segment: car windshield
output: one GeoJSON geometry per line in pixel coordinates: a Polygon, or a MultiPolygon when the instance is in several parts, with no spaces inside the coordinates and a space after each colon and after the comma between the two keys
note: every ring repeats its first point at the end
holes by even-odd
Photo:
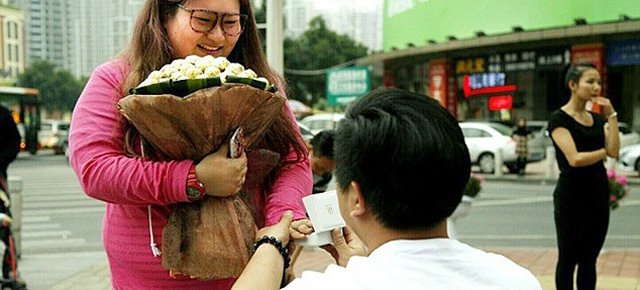
{"type": "Polygon", "coordinates": [[[511,136],[512,132],[512,129],[509,127],[505,125],[497,123],[488,123],[487,125],[493,128],[501,134],[505,136],[511,136]]]}
{"type": "Polygon", "coordinates": [[[58,124],[57,128],[59,129],[57,130],[63,131],[67,131],[69,128],[69,124],[58,124]]]}

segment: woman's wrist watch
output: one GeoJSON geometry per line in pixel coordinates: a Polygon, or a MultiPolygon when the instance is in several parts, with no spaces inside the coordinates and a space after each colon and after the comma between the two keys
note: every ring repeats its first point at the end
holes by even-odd
{"type": "Polygon", "coordinates": [[[617,112],[614,112],[610,114],[607,116],[607,119],[613,117],[617,117],[617,112]]]}
{"type": "Polygon", "coordinates": [[[195,165],[192,165],[189,170],[187,177],[186,186],[186,194],[189,201],[198,201],[203,199],[206,193],[205,187],[197,178],[195,169],[195,165]]]}

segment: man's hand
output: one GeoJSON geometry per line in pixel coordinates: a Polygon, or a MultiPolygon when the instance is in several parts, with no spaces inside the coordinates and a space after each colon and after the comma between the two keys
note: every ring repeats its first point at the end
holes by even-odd
{"type": "Polygon", "coordinates": [[[291,237],[294,240],[300,240],[305,238],[305,236],[310,234],[314,232],[313,226],[310,220],[308,219],[301,219],[292,222],[290,227],[289,230],[291,237]]]}
{"type": "Polygon", "coordinates": [[[334,244],[321,247],[329,252],[340,266],[346,266],[347,263],[351,256],[365,256],[369,254],[366,246],[354,232],[347,225],[343,228],[337,228],[331,231],[334,244]]]}
{"type": "Polygon", "coordinates": [[[290,234],[289,230],[292,223],[292,219],[293,215],[292,211],[286,211],[283,215],[279,223],[268,227],[265,227],[259,230],[256,235],[256,238],[259,238],[263,236],[271,236],[275,237],[280,240],[285,247],[289,242],[290,238],[290,234]]]}

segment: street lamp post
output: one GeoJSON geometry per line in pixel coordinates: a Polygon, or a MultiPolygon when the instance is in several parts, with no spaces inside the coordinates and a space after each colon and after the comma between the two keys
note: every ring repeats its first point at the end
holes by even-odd
{"type": "Polygon", "coordinates": [[[270,65],[275,71],[281,75],[284,75],[283,46],[283,18],[282,14],[283,6],[283,0],[267,0],[266,19],[267,24],[266,47],[267,60],[270,65]]]}

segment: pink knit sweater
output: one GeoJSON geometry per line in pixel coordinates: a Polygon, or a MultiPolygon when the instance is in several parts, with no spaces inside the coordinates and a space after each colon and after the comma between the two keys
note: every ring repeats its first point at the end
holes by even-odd
{"type": "MultiPolygon", "coordinates": [[[[153,234],[160,247],[162,231],[170,213],[169,204],[188,201],[185,192],[187,173],[193,161],[189,160],[162,162],[153,162],[125,156],[123,152],[124,133],[123,120],[115,105],[122,96],[120,88],[128,68],[122,61],[117,60],[103,64],[95,70],[77,103],[73,115],[70,136],[70,162],[79,179],[81,186],[87,195],[106,202],[106,211],[103,223],[103,241],[109,262],[113,289],[229,289],[234,279],[204,282],[184,277],[170,279],[168,271],[161,267],[161,257],[154,257],[151,253],[147,206],[152,205],[153,234]]],[[[285,210],[294,210],[294,218],[304,218],[305,212],[301,198],[311,192],[312,182],[309,160],[287,166],[279,172],[271,193],[266,200],[259,201],[264,207],[267,224],[277,223],[285,210]]],[[[293,150],[286,158],[296,158],[293,150]]]]}

